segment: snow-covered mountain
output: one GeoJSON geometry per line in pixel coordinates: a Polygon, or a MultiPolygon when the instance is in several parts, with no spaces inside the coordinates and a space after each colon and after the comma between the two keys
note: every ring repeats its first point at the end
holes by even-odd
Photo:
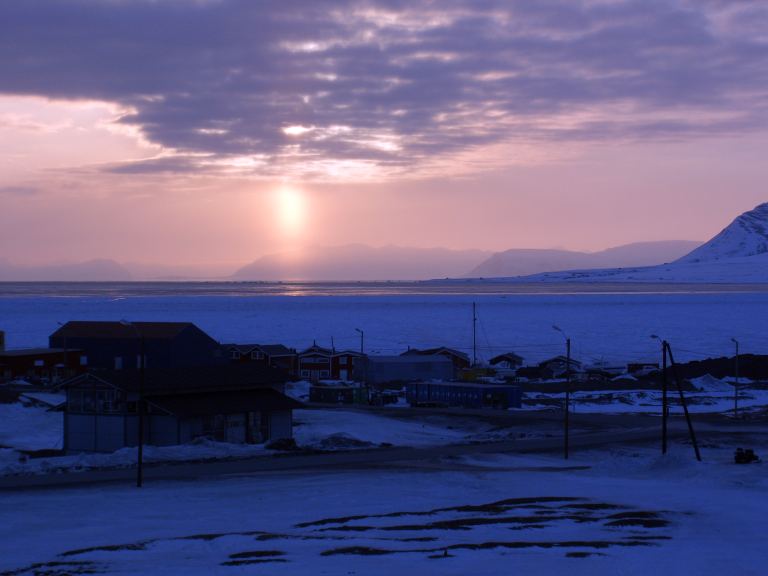
{"type": "Polygon", "coordinates": [[[764,203],[741,215],[712,239],[684,256],[668,264],[630,268],[576,269],[554,272],[548,272],[516,278],[516,280],[527,282],[636,282],[721,283],[768,283],[768,203],[764,203]]]}
{"type": "Polygon", "coordinates": [[[734,221],[708,242],[679,259],[678,263],[686,263],[713,262],[726,259],[749,257],[768,253],[768,203],[763,203],[753,209],[738,216],[734,221]]]}

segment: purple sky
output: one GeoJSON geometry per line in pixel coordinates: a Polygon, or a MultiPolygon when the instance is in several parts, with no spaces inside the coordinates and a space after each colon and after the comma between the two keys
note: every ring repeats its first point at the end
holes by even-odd
{"type": "Polygon", "coordinates": [[[109,257],[122,261],[236,265],[265,254],[305,245],[367,244],[490,249],[555,247],[590,250],[641,240],[709,239],[738,214],[766,200],[768,105],[768,3],[745,0],[380,1],[362,2],[255,2],[251,0],[2,0],[0,14],[0,257],[21,264],[109,257]]]}

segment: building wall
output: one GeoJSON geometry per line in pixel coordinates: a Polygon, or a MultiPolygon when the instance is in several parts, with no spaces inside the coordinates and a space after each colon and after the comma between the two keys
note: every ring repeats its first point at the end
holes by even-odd
{"type": "MultiPolygon", "coordinates": [[[[147,338],[143,341],[147,368],[169,368],[191,366],[205,366],[225,364],[227,360],[219,344],[204,332],[193,327],[189,327],[172,339],[159,339],[147,338]]],[[[120,338],[61,337],[52,335],[49,339],[49,346],[56,348],[80,349],[87,360],[88,367],[103,369],[134,369],[139,367],[141,348],[141,341],[138,337],[120,338]]]]}
{"type": "Polygon", "coordinates": [[[285,411],[277,411],[269,413],[269,441],[292,438],[292,413],[289,409],[285,411]]]}
{"type": "Polygon", "coordinates": [[[391,382],[404,382],[418,380],[450,380],[454,374],[453,364],[442,357],[437,358],[432,362],[416,361],[412,362],[377,362],[375,357],[368,357],[367,366],[362,364],[356,373],[356,378],[365,378],[367,383],[376,384],[391,382]]]}

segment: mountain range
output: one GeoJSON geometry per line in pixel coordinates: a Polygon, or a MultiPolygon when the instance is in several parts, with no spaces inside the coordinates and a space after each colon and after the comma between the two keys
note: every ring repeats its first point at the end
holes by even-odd
{"type": "Polygon", "coordinates": [[[517,277],[516,280],[527,282],[545,281],[550,282],[575,281],[586,282],[698,282],[721,283],[768,283],[768,203],[763,203],[737,217],[725,228],[710,240],[687,254],[667,264],[632,268],[576,269],[517,277]]]}
{"type": "Polygon", "coordinates": [[[678,241],[638,242],[591,253],[565,250],[535,249],[514,249],[495,253],[479,250],[454,250],[443,248],[417,248],[394,246],[375,247],[359,244],[331,247],[314,247],[264,256],[232,273],[223,264],[213,268],[208,267],[123,264],[105,258],[76,263],[41,266],[20,266],[0,258],[0,281],[78,281],[187,280],[193,279],[251,281],[359,281],[420,280],[440,278],[476,278],[524,281],[651,282],[768,282],[768,202],[741,215],[708,242],[678,241]]]}
{"type": "Polygon", "coordinates": [[[491,256],[492,252],[477,250],[452,250],[444,248],[414,248],[394,246],[374,247],[361,244],[352,244],[338,247],[313,247],[297,251],[267,255],[236,271],[232,278],[239,280],[254,280],[269,281],[286,280],[333,281],[420,280],[434,278],[454,277],[472,269],[491,256]]]}

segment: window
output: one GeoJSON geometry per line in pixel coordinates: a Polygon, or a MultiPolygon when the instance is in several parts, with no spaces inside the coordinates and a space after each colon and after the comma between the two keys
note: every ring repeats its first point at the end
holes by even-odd
{"type": "Polygon", "coordinates": [[[123,368],[123,358],[119,356],[118,356],[114,358],[114,369],[117,370],[122,370],[123,368]]]}
{"type": "Polygon", "coordinates": [[[304,378],[308,378],[310,375],[310,371],[308,370],[301,370],[301,376],[304,378]]]}
{"type": "Polygon", "coordinates": [[[252,351],[250,355],[252,360],[263,360],[264,357],[264,353],[259,351],[252,351]]]}
{"type": "Polygon", "coordinates": [[[322,370],[320,373],[320,377],[323,378],[325,378],[329,377],[329,371],[327,370],[322,370]]]}
{"type": "Polygon", "coordinates": [[[241,358],[241,354],[239,350],[231,350],[230,354],[230,358],[236,360],[241,358]]]}
{"type": "Polygon", "coordinates": [[[87,356],[83,355],[81,355],[79,359],[79,362],[81,366],[85,366],[88,364],[88,360],[87,356]]]}
{"type": "Polygon", "coordinates": [[[42,367],[45,365],[44,360],[35,360],[34,362],[34,366],[37,367],[42,367]]]}

